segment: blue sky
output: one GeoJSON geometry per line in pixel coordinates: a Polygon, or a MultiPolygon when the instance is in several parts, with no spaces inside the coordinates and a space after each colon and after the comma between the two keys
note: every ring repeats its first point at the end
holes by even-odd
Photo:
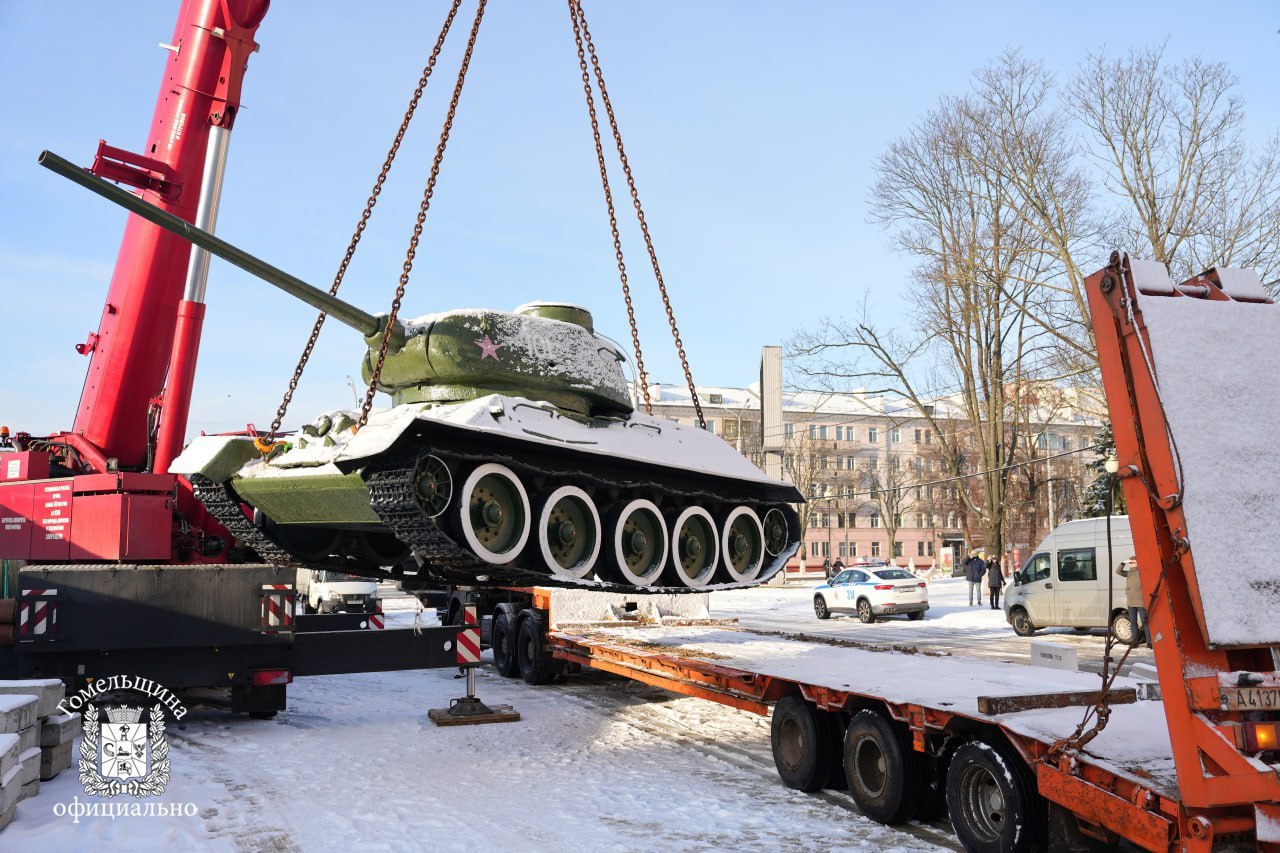
{"type": "MultiPolygon", "coordinates": [[[[794,330],[827,315],[857,315],[865,298],[882,323],[907,322],[902,296],[911,264],[867,218],[874,158],[943,95],[964,92],[970,74],[1012,46],[1068,77],[1090,51],[1167,43],[1171,59],[1196,54],[1227,62],[1240,77],[1252,134],[1259,140],[1280,128],[1280,8],[1273,2],[1068,4],[588,1],[587,10],[691,362],[699,384],[744,385],[756,377],[761,345],[783,343],[794,330]]],[[[0,0],[0,345],[4,360],[0,422],[38,434],[70,427],[87,362],[72,349],[97,327],[125,218],[121,211],[35,165],[45,147],[86,166],[99,140],[136,150],[148,129],[178,3],[174,0],[131,0],[108,10],[89,2],[31,4],[0,0]]],[[[629,338],[564,3],[493,1],[488,10],[404,309],[406,317],[460,306],[509,308],[534,299],[573,301],[592,309],[598,329],[622,341],[629,338]]],[[[221,208],[219,235],[320,287],[329,284],[447,7],[444,1],[366,3],[276,1],[257,35],[262,48],[249,64],[221,208]]],[[[311,310],[215,259],[191,428],[211,431],[268,425],[314,318],[311,310]]],[[[466,29],[461,20],[343,289],[347,298],[374,312],[389,307],[466,29]]],[[[285,424],[295,426],[328,409],[351,405],[362,345],[356,334],[330,322],[285,424]]],[[[647,365],[653,381],[684,381],[634,227],[624,233],[647,365]]]]}

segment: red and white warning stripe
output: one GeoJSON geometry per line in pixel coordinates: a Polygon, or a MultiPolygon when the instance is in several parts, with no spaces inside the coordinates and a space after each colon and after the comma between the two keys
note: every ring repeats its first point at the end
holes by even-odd
{"type": "Polygon", "coordinates": [[[292,625],[293,617],[293,610],[288,604],[293,597],[292,592],[292,586],[287,584],[263,585],[263,603],[264,613],[263,624],[269,628],[287,627],[292,625]],[[284,596],[278,593],[285,590],[284,596]]]}
{"type": "Polygon", "coordinates": [[[458,635],[457,650],[458,665],[478,664],[480,657],[480,632],[477,622],[476,605],[468,604],[463,608],[464,628],[458,635]]]}
{"type": "Polygon", "coordinates": [[[385,627],[382,613],[376,613],[369,616],[369,626],[373,629],[382,629],[385,627]]]}
{"type": "MultiPolygon", "coordinates": [[[[55,602],[42,600],[32,603],[24,603],[19,609],[19,635],[41,635],[52,632],[56,627],[57,608],[55,602]]],[[[24,599],[39,596],[54,596],[58,593],[56,589],[36,589],[32,590],[22,590],[21,594],[24,599]]]]}

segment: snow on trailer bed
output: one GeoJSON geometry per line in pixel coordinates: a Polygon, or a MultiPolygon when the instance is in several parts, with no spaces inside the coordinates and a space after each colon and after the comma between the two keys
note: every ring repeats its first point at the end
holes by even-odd
{"type": "MultiPolygon", "coordinates": [[[[982,713],[977,698],[1096,691],[1102,686],[1099,675],[944,656],[884,651],[768,635],[724,625],[700,625],[578,628],[564,624],[558,634],[559,640],[594,649],[622,649],[632,658],[677,656],[683,664],[702,662],[713,668],[728,668],[800,684],[863,695],[897,703],[911,703],[998,724],[1013,732],[1051,744],[1073,733],[1085,715],[1085,707],[1047,708],[1000,714],[982,713]]],[[[1086,746],[1082,759],[1172,799],[1177,799],[1178,789],[1166,719],[1160,701],[1140,701],[1136,703],[1112,705],[1108,726],[1086,746]]],[[[1137,682],[1120,678],[1116,687],[1133,687],[1137,682]]]]}

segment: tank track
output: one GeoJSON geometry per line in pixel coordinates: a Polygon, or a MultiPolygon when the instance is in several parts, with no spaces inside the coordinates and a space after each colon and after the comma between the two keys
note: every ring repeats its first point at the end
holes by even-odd
{"type": "Polygon", "coordinates": [[[241,501],[229,483],[216,483],[204,476],[196,474],[189,477],[195,496],[216,519],[227,528],[234,538],[247,547],[262,561],[280,566],[330,570],[359,574],[369,574],[366,567],[354,565],[346,559],[337,557],[318,561],[302,561],[273,541],[246,517],[241,508],[241,501]]]}
{"type": "MultiPolygon", "coordinates": [[[[422,511],[415,497],[413,476],[416,463],[420,456],[433,451],[425,446],[372,461],[361,474],[370,490],[372,507],[386,526],[426,564],[431,572],[450,582],[461,585],[477,585],[477,576],[488,577],[481,585],[542,586],[644,594],[689,594],[757,586],[776,574],[794,548],[784,548],[782,554],[768,558],[760,572],[759,579],[749,583],[719,583],[699,587],[675,586],[639,586],[596,579],[577,580],[510,565],[496,565],[484,562],[456,544],[437,524],[422,511]]],[[[653,490],[686,498],[691,502],[723,502],[719,496],[704,492],[672,489],[652,482],[613,481],[577,472],[571,480],[594,489],[615,489],[620,491],[653,490]]],[[[499,462],[515,470],[566,481],[563,472],[540,468],[527,462],[492,454],[472,454],[442,450],[434,452],[443,458],[469,463],[499,462]]]]}

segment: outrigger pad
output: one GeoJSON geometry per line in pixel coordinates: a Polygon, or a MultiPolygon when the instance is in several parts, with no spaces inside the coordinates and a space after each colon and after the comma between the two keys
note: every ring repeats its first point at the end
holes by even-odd
{"type": "Polygon", "coordinates": [[[476,697],[463,697],[451,701],[449,709],[432,709],[428,711],[428,717],[439,726],[475,725],[489,723],[515,722],[521,719],[520,714],[508,705],[488,706],[476,697]]]}

